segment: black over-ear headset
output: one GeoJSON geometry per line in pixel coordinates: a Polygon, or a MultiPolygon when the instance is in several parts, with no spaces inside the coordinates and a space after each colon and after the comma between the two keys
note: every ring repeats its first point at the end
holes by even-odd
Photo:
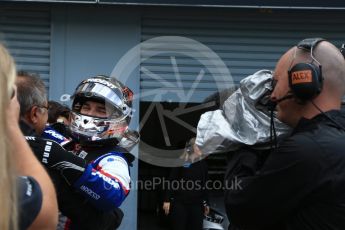
{"type": "Polygon", "coordinates": [[[297,48],[304,50],[310,53],[311,61],[310,63],[298,63],[290,67],[288,71],[288,75],[289,85],[292,92],[295,97],[301,101],[305,101],[310,100],[316,97],[321,92],[323,84],[322,68],[321,64],[317,61],[313,55],[313,52],[316,47],[321,41],[326,41],[322,38],[309,38],[303,40],[298,43],[297,48]]]}

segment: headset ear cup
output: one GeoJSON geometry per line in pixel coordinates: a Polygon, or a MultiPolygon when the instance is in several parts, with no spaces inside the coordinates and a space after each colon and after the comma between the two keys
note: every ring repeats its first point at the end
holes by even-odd
{"type": "Polygon", "coordinates": [[[317,96],[321,92],[322,88],[323,81],[322,77],[321,66],[317,67],[315,65],[308,63],[298,63],[291,68],[288,72],[289,84],[291,90],[295,96],[299,99],[303,101],[310,100],[317,96]]]}

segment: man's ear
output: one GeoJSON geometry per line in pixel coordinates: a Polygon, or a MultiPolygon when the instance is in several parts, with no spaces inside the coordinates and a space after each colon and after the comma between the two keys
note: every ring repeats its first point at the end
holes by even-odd
{"type": "Polygon", "coordinates": [[[33,124],[36,124],[38,121],[38,117],[39,109],[41,109],[37,106],[33,106],[28,112],[27,115],[29,117],[27,117],[29,121],[33,124]]]}

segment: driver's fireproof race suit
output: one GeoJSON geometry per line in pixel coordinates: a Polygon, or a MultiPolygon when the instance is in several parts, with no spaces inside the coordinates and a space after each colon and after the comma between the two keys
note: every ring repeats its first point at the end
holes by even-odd
{"type": "MultiPolygon", "coordinates": [[[[60,217],[58,229],[103,229],[115,229],[120,225],[123,215],[119,207],[128,194],[130,187],[130,180],[128,163],[123,150],[113,145],[101,146],[85,149],[79,153],[79,157],[65,150],[58,144],[66,142],[66,138],[52,128],[47,127],[43,135],[44,138],[38,137],[28,136],[27,139],[35,154],[47,169],[54,182],[57,192],[59,209],[62,214],[60,217]]],[[[32,135],[32,133],[25,123],[22,123],[22,129],[25,135],[32,135]]]]}

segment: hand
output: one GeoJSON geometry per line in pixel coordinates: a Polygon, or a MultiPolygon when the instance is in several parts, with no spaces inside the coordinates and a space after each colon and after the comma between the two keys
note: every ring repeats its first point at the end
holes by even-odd
{"type": "Polygon", "coordinates": [[[202,155],[202,153],[199,148],[196,144],[194,144],[190,146],[189,149],[185,149],[183,154],[179,158],[187,162],[193,163],[198,160],[201,159],[202,155]]]}
{"type": "Polygon", "coordinates": [[[210,207],[208,206],[204,206],[204,215],[207,216],[208,215],[210,211],[210,207]]]}
{"type": "Polygon", "coordinates": [[[195,158],[199,158],[202,157],[203,154],[200,149],[195,143],[193,146],[195,157],[195,158]]]}
{"type": "Polygon", "coordinates": [[[164,202],[163,205],[163,209],[165,213],[165,215],[168,215],[170,211],[170,202],[164,202]]]}

